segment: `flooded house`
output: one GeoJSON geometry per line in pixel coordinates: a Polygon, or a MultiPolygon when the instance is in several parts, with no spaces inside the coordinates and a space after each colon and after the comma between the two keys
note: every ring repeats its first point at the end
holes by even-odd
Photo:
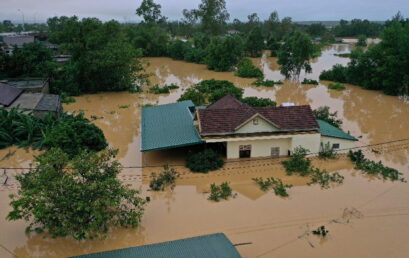
{"type": "Polygon", "coordinates": [[[332,148],[340,152],[346,151],[346,149],[354,147],[357,139],[324,121],[316,120],[309,105],[269,107],[252,107],[242,102],[229,94],[207,107],[195,107],[191,101],[186,101],[142,109],[142,142],[141,151],[168,149],[191,145],[204,144],[221,146],[225,155],[228,159],[261,157],[277,157],[291,155],[295,148],[299,146],[307,149],[312,153],[318,154],[321,145],[329,143],[332,148]]]}
{"type": "Polygon", "coordinates": [[[50,112],[58,116],[62,111],[61,99],[59,95],[40,93],[30,92],[26,92],[22,89],[5,84],[0,83],[0,108],[10,109],[13,108],[17,108],[22,111],[27,112],[32,112],[33,115],[37,117],[43,117],[46,113],[50,112]]]}
{"type": "Polygon", "coordinates": [[[4,36],[3,35],[2,40],[5,46],[4,47],[5,52],[10,55],[12,55],[13,52],[15,47],[20,48],[22,48],[24,44],[31,43],[35,41],[35,37],[32,35],[25,35],[15,34],[17,35],[4,36]]]}

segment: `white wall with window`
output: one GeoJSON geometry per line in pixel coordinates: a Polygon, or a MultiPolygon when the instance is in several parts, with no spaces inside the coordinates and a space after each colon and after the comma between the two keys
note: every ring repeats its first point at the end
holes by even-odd
{"type": "Polygon", "coordinates": [[[356,141],[348,140],[339,138],[322,136],[321,139],[321,143],[325,145],[326,144],[329,142],[331,147],[332,147],[340,153],[344,153],[348,152],[348,149],[356,147],[356,141]]]}

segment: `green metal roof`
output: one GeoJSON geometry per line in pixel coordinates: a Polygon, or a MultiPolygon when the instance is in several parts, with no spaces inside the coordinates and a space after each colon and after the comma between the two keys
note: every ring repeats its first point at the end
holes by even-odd
{"type": "Polygon", "coordinates": [[[166,258],[170,257],[185,258],[240,258],[240,255],[227,237],[222,233],[213,234],[167,242],[142,246],[116,250],[92,254],[80,256],[76,257],[83,258],[159,258],[166,258]]]}
{"type": "Polygon", "coordinates": [[[203,142],[200,137],[193,122],[193,115],[189,109],[191,107],[195,107],[192,101],[189,100],[176,103],[143,108],[142,111],[142,138],[141,151],[147,151],[165,149],[190,145],[199,144],[203,142]]]}
{"type": "Polygon", "coordinates": [[[317,120],[318,123],[320,128],[320,132],[322,136],[331,137],[349,140],[356,141],[358,141],[359,140],[338,128],[333,126],[330,124],[322,120],[317,120]]]}

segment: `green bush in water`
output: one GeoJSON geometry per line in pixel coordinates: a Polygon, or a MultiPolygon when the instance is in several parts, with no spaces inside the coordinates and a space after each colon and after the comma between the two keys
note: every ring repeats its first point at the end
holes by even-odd
{"type": "Polygon", "coordinates": [[[190,170],[194,172],[207,173],[210,171],[216,170],[224,166],[224,162],[221,157],[218,153],[210,149],[205,150],[197,153],[191,154],[187,157],[186,162],[186,167],[190,169],[190,170]]]}
{"type": "Polygon", "coordinates": [[[296,173],[302,176],[306,176],[310,174],[311,170],[311,161],[306,158],[308,152],[310,151],[300,146],[295,148],[294,152],[290,159],[291,160],[282,161],[282,164],[286,170],[286,171],[288,175],[293,175],[291,174],[296,173]]]}
{"type": "Polygon", "coordinates": [[[171,168],[167,165],[164,166],[164,171],[159,174],[154,173],[152,174],[152,178],[149,185],[150,187],[153,191],[162,191],[164,190],[166,186],[173,186],[176,180],[180,175],[174,168],[171,168]]]}
{"type": "Polygon", "coordinates": [[[271,188],[273,188],[275,194],[284,197],[288,197],[287,189],[292,187],[292,185],[287,184],[283,184],[282,180],[278,178],[271,177],[264,180],[264,179],[260,177],[261,178],[253,178],[252,180],[256,182],[260,187],[261,191],[266,191],[270,189],[271,188]]]}
{"type": "Polygon", "coordinates": [[[216,201],[217,202],[221,200],[222,199],[226,200],[230,197],[232,196],[232,189],[227,181],[221,184],[222,185],[211,184],[211,188],[210,195],[208,198],[208,200],[216,201]]]}
{"type": "Polygon", "coordinates": [[[304,78],[302,82],[300,83],[303,84],[308,84],[315,85],[319,85],[319,82],[315,80],[311,79],[304,78]]]}
{"type": "Polygon", "coordinates": [[[330,83],[328,86],[329,89],[337,90],[340,91],[345,89],[345,86],[341,83],[335,82],[337,83],[330,83]]]}
{"type": "Polygon", "coordinates": [[[326,189],[330,188],[330,184],[333,183],[338,184],[342,184],[344,179],[344,177],[337,172],[333,173],[329,173],[325,170],[322,171],[317,168],[311,170],[311,182],[307,185],[318,184],[322,187],[320,188],[326,189]]]}
{"type": "Polygon", "coordinates": [[[255,66],[249,58],[243,58],[239,63],[237,67],[236,75],[243,78],[261,78],[263,77],[263,73],[259,68],[255,66]]]}

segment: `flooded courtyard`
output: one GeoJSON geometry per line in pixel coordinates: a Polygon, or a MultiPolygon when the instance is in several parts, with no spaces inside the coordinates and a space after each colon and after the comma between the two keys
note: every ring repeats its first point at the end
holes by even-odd
{"type": "MultiPolygon", "coordinates": [[[[150,196],[152,201],[147,203],[141,226],[135,229],[112,229],[105,240],[91,240],[79,242],[71,239],[52,239],[40,234],[24,234],[26,223],[22,221],[10,222],[4,219],[10,210],[8,195],[16,191],[18,186],[12,176],[22,171],[18,169],[7,170],[9,186],[0,186],[0,257],[64,257],[172,240],[223,231],[233,243],[252,243],[236,247],[243,257],[406,257],[409,250],[409,185],[405,183],[384,181],[362,175],[344,155],[335,160],[313,160],[314,166],[332,171],[337,171],[345,177],[344,183],[323,191],[318,185],[308,186],[308,179],[295,176],[287,176],[278,159],[231,160],[227,162],[223,169],[207,174],[193,174],[183,167],[186,149],[140,153],[140,116],[142,106],[148,104],[163,104],[175,102],[185,90],[200,81],[206,79],[229,80],[244,89],[244,95],[270,98],[280,104],[284,102],[293,102],[297,105],[309,104],[313,109],[328,105],[343,121],[342,129],[359,139],[358,146],[369,146],[363,148],[365,155],[374,160],[382,160],[386,165],[398,169],[409,180],[409,104],[401,99],[375,91],[368,91],[354,85],[346,85],[344,92],[327,89],[328,82],[322,81],[320,85],[302,85],[298,82],[285,80],[283,84],[271,88],[251,86],[253,79],[245,79],[234,76],[232,71],[219,73],[207,70],[206,66],[163,58],[148,58],[152,84],[162,85],[174,83],[182,87],[167,94],[155,95],[144,92],[133,94],[127,92],[86,95],[76,98],[76,103],[65,105],[64,110],[71,112],[83,111],[88,118],[97,119],[93,122],[102,129],[111,147],[119,149],[118,159],[124,167],[120,177],[122,181],[140,190],[143,197],[150,196]],[[148,192],[149,177],[152,172],[160,172],[164,163],[172,165],[182,174],[175,187],[164,192],[148,192]],[[251,179],[255,177],[273,177],[277,177],[294,186],[289,191],[290,198],[280,198],[270,191],[263,193],[251,179]],[[230,182],[236,197],[216,203],[207,200],[210,183],[220,183],[226,181],[230,182]],[[322,239],[308,233],[323,224],[329,231],[329,237],[322,239]]],[[[318,79],[320,73],[338,63],[345,65],[350,60],[333,55],[350,52],[352,46],[347,44],[336,44],[326,48],[320,57],[312,62],[313,73],[299,78],[318,79]]],[[[28,168],[39,151],[11,147],[0,151],[0,167],[15,168],[28,168]]],[[[263,70],[266,80],[284,80],[275,59],[266,54],[261,58],[251,59],[263,70]]]]}

